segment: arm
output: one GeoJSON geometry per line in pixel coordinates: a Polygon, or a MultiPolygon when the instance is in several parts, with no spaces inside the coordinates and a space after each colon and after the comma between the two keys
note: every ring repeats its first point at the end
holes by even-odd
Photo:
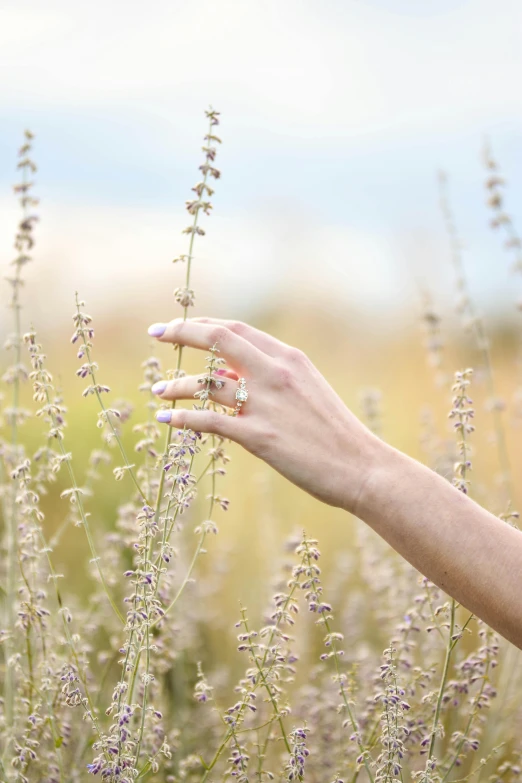
{"type": "MultiPolygon", "coordinates": [[[[522,534],[494,516],[429,469],[379,440],[355,417],[304,354],[245,324],[200,318],[153,325],[148,332],[162,341],[187,345],[207,351],[216,342],[229,367],[221,372],[212,399],[233,409],[238,376],[246,379],[249,397],[237,418],[208,410],[173,409],[158,412],[158,420],[180,429],[185,426],[197,431],[212,432],[239,443],[312,495],[360,517],[416,568],[456,600],[522,649],[522,601],[516,577],[522,570],[522,534]]],[[[154,385],[153,391],[165,400],[191,399],[201,386],[196,375],[154,385]]]]}
{"type": "Polygon", "coordinates": [[[368,524],[417,569],[460,603],[522,650],[522,598],[518,581],[522,568],[522,533],[488,512],[437,474],[414,460],[382,443],[377,466],[363,486],[358,500],[351,510],[368,524]]]}

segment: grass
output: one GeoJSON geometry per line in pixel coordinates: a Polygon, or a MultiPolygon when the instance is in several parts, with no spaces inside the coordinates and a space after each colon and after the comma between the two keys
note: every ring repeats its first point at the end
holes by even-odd
{"type": "MultiPolygon", "coordinates": [[[[20,154],[22,214],[11,281],[13,320],[11,363],[4,377],[2,454],[2,649],[1,779],[8,781],[86,781],[93,775],[110,783],[142,780],[177,782],[304,780],[314,783],[519,780],[520,654],[406,563],[362,523],[305,495],[233,443],[157,427],[151,383],[169,373],[204,372],[211,390],[217,358],[210,345],[206,368],[201,354],[158,346],[156,357],[144,362],[92,330],[97,325],[78,298],[72,346],[51,345],[47,358],[22,304],[24,266],[35,259],[32,136],[27,134],[20,154]],[[216,455],[216,446],[225,448],[231,464],[216,455]],[[59,391],[48,368],[61,378],[59,391]]],[[[349,405],[393,444],[435,467],[513,525],[521,453],[516,404],[519,382],[512,368],[518,351],[518,332],[501,333],[481,320],[479,328],[462,322],[474,309],[441,318],[433,301],[424,309],[425,336],[414,323],[408,335],[360,338],[360,326],[321,312],[317,303],[287,316],[268,312],[255,324],[304,349],[349,405]],[[467,383],[472,381],[475,432],[469,430],[467,383]],[[495,395],[507,401],[505,409],[488,407],[493,377],[495,395]],[[461,426],[456,437],[447,421],[451,409],[461,426]],[[470,365],[475,373],[453,376],[470,365]]],[[[173,269],[176,304],[185,319],[192,311],[191,269],[217,179],[218,114],[209,109],[200,180],[188,205],[187,247],[173,269]]],[[[455,259],[456,227],[445,193],[444,215],[450,236],[447,265],[457,269],[459,291],[466,259],[455,259]]],[[[146,361],[145,324],[134,318],[118,330],[132,346],[143,346],[146,361]]],[[[509,254],[517,247],[513,220],[497,219],[504,200],[494,199],[498,227],[509,226],[509,254]]]]}

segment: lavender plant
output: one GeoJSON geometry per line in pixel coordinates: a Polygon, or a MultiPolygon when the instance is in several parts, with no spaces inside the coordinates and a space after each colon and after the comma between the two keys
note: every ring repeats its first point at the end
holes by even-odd
{"type": "MultiPolygon", "coordinates": [[[[173,783],[307,781],[311,783],[491,781],[511,783],[521,776],[515,729],[522,717],[500,678],[507,645],[362,526],[358,528],[359,549],[343,562],[354,574],[321,572],[318,540],[303,533],[289,541],[272,598],[260,619],[241,605],[236,626],[238,656],[231,660],[223,656],[222,631],[206,600],[223,578],[213,553],[213,570],[198,567],[229,503],[219,487],[229,461],[222,437],[168,428],[163,442],[156,422],[157,400],[150,389],[159,379],[183,377],[185,349],[178,345],[174,367],[165,372],[154,354],[142,362],[142,413],[126,400],[113,400],[97,362],[93,319],[77,294],[72,340],[80,364],[76,375],[86,383],[82,395],[97,400],[100,443],[91,453],[85,473],[67,434],[67,408],[51,374],[38,334],[22,308],[23,272],[32,257],[34,241],[32,134],[27,133],[19,155],[21,220],[16,234],[13,272],[9,277],[13,330],[6,343],[13,360],[2,378],[6,388],[0,447],[0,476],[3,535],[1,567],[2,627],[0,780],[10,782],[103,780],[109,783],[129,783],[148,779],[173,783]],[[58,569],[57,544],[66,530],[85,546],[91,579],[87,598],[76,595],[58,569]],[[113,481],[121,482],[126,498],[114,509],[115,525],[109,528],[100,512],[102,496],[113,481]],[[511,728],[494,715],[495,700],[508,709],[511,728]],[[49,506],[60,520],[53,531],[45,513],[49,506]],[[29,432],[39,433],[40,444],[34,452],[29,432]],[[134,436],[134,454],[125,446],[134,436]]],[[[200,220],[212,211],[213,181],[221,177],[216,165],[219,113],[209,108],[199,180],[185,206],[191,220],[185,231],[189,247],[174,260],[185,267],[184,282],[173,291],[184,320],[196,301],[191,279],[196,243],[205,233],[200,220]]],[[[459,490],[468,493],[473,410],[468,394],[471,370],[456,374],[450,415],[457,435],[452,481],[459,490]]],[[[222,409],[212,399],[224,380],[217,372],[224,362],[216,344],[209,347],[194,406],[222,409]]],[[[442,388],[442,324],[430,303],[426,324],[429,350],[442,388]]],[[[447,438],[439,436],[431,419],[424,445],[442,474],[447,470],[447,438]]],[[[362,398],[369,426],[382,437],[384,432],[380,392],[368,390],[362,398]]],[[[476,341],[485,340],[485,326],[473,316],[476,341]]],[[[484,342],[482,357],[492,373],[492,358],[484,342]]]]}
{"type": "Polygon", "coordinates": [[[451,248],[451,260],[455,275],[455,281],[457,292],[457,309],[461,317],[464,329],[472,334],[475,345],[478,350],[486,380],[488,391],[486,406],[492,415],[500,474],[500,482],[503,496],[501,500],[504,507],[500,515],[504,519],[514,521],[519,515],[513,508],[513,480],[503,414],[506,405],[497,392],[497,385],[491,352],[491,341],[486,328],[484,320],[478,311],[470,291],[462,254],[462,245],[449,201],[447,177],[442,173],[439,178],[441,208],[451,248]]]}

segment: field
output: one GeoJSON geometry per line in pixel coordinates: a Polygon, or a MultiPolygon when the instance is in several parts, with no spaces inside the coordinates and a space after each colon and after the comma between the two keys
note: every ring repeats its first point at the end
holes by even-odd
{"type": "MultiPolygon", "coordinates": [[[[45,208],[32,203],[32,136],[28,134],[20,155],[22,216],[16,240],[17,254],[5,292],[12,316],[4,381],[2,445],[2,570],[3,624],[2,781],[85,781],[92,774],[108,781],[306,780],[315,783],[370,781],[514,781],[520,779],[521,680],[520,653],[407,564],[359,520],[311,498],[236,444],[186,431],[166,435],[153,418],[159,404],[149,388],[169,370],[205,373],[205,354],[150,343],[143,314],[97,315],[97,302],[77,302],[74,325],[58,325],[45,344],[24,304],[26,264],[38,264],[38,227],[30,217],[45,208]]],[[[456,310],[420,289],[416,309],[390,328],[371,313],[346,313],[342,305],[305,292],[288,307],[281,301],[251,314],[254,325],[305,351],[347,404],[377,435],[453,480],[460,444],[448,415],[453,406],[455,373],[470,368],[475,431],[469,433],[466,456],[474,468],[463,475],[472,496],[508,523],[517,525],[521,460],[520,325],[516,319],[485,321],[472,299],[473,279],[462,257],[449,203],[442,206],[448,232],[446,273],[455,280],[456,310]]],[[[192,315],[190,277],[200,243],[212,243],[212,223],[204,213],[205,188],[188,202],[189,228],[173,251],[187,256],[166,269],[176,290],[170,317],[192,315]]],[[[498,265],[511,266],[520,252],[516,230],[504,210],[501,181],[485,190],[499,237],[498,265]]],[[[219,141],[213,138],[218,115],[209,110],[200,182],[219,188],[219,141]]],[[[492,163],[483,179],[497,176],[492,163]]]]}

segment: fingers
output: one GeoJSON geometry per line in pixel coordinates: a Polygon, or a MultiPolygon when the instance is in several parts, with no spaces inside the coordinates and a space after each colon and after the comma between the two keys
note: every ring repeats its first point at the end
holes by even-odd
{"type": "Polygon", "coordinates": [[[160,410],[156,415],[157,420],[170,426],[179,429],[190,429],[196,432],[202,432],[216,434],[224,438],[238,441],[241,431],[241,417],[230,416],[209,410],[171,409],[173,410],[160,410]]]}
{"type": "Polygon", "coordinates": [[[232,332],[242,337],[264,353],[274,358],[282,356],[290,349],[289,345],[266,333],[248,324],[238,321],[204,317],[196,317],[189,320],[195,322],[223,326],[232,332]]]}
{"type": "Polygon", "coordinates": [[[253,373],[262,372],[266,365],[266,355],[249,341],[235,333],[222,324],[204,323],[191,319],[184,321],[180,319],[176,319],[167,324],[162,323],[154,324],[149,328],[149,334],[155,337],[161,342],[169,342],[175,344],[184,345],[204,350],[208,350],[215,345],[223,357],[227,359],[235,368],[253,373]]]}
{"type": "Polygon", "coordinates": [[[187,376],[169,381],[159,381],[153,385],[152,392],[157,395],[163,400],[167,401],[198,398],[202,401],[206,399],[219,403],[228,407],[236,407],[235,394],[238,387],[237,381],[231,378],[220,375],[214,378],[208,390],[204,377],[198,376],[187,376]]]}

